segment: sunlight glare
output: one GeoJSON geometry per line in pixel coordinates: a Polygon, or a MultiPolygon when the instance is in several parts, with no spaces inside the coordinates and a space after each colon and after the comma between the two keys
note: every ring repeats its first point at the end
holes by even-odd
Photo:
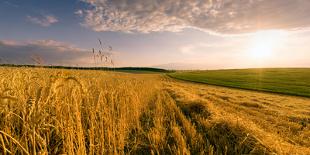
{"type": "Polygon", "coordinates": [[[253,60],[253,59],[257,61],[265,61],[268,59],[273,58],[275,53],[274,53],[276,49],[282,46],[283,46],[286,37],[286,33],[285,31],[277,30],[270,30],[266,31],[260,31],[255,33],[251,39],[250,45],[248,50],[250,58],[253,60]]]}

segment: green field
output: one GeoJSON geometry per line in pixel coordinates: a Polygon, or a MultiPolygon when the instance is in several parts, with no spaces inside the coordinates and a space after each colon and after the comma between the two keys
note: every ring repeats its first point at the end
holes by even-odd
{"type": "Polygon", "coordinates": [[[169,76],[177,79],[209,84],[230,87],[246,89],[263,91],[279,93],[301,96],[310,97],[310,69],[294,68],[286,69],[282,68],[280,69],[244,69],[222,70],[198,71],[193,71],[177,72],[169,74],[169,76]]]}

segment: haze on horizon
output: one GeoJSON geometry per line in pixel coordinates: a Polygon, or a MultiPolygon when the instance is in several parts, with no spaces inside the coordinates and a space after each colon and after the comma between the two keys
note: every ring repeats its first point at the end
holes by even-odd
{"type": "Polygon", "coordinates": [[[198,0],[194,1],[184,0],[68,0],[27,0],[0,0],[0,63],[31,64],[31,55],[37,55],[43,58],[46,65],[87,66],[96,66],[92,58],[91,48],[98,48],[98,39],[99,37],[105,46],[111,45],[113,49],[113,58],[116,66],[132,66],[155,67],[174,69],[211,69],[234,68],[273,67],[310,67],[310,48],[309,44],[310,38],[310,19],[309,15],[310,9],[310,1],[306,0],[198,0]]]}

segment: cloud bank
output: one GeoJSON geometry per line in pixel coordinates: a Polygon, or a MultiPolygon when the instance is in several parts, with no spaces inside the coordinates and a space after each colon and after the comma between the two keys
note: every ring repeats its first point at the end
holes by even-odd
{"type": "Polygon", "coordinates": [[[225,34],[232,34],[247,33],[265,29],[288,29],[290,30],[306,28],[310,26],[310,19],[308,15],[310,11],[310,0],[81,0],[90,5],[87,9],[81,10],[78,13],[84,17],[83,25],[97,31],[111,31],[134,32],[142,32],[144,33],[160,31],[179,31],[188,27],[200,29],[206,31],[225,34]]]}
{"type": "Polygon", "coordinates": [[[36,63],[32,59],[32,57],[40,57],[43,61],[44,65],[74,65],[79,64],[86,65],[91,62],[91,54],[90,50],[81,49],[65,43],[59,42],[52,40],[40,40],[36,41],[24,42],[6,41],[0,40],[0,57],[1,63],[27,64],[32,64],[36,63]]]}
{"type": "Polygon", "coordinates": [[[37,24],[44,27],[48,27],[58,22],[58,19],[54,16],[50,15],[46,15],[42,17],[36,17],[28,16],[26,17],[28,21],[33,22],[31,23],[37,24]]]}

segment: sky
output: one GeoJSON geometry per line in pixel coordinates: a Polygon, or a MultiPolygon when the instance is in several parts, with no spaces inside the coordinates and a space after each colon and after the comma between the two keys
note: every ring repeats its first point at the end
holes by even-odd
{"type": "Polygon", "coordinates": [[[213,69],[236,68],[279,67],[310,67],[310,19],[309,15],[310,9],[310,0],[304,0],[26,0],[0,0],[0,63],[31,64],[35,63],[35,59],[40,58],[43,65],[88,66],[127,66],[158,67],[170,69],[213,69]],[[99,57],[94,59],[92,50],[93,48],[109,55],[109,59],[113,60],[113,64],[101,62],[99,57]],[[100,46],[98,39],[103,44],[100,46]],[[112,46],[112,50],[107,49],[112,46]]]}

